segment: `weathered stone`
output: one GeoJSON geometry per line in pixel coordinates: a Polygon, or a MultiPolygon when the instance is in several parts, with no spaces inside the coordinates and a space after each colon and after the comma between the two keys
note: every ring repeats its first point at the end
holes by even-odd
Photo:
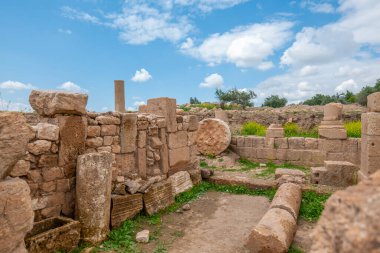
{"type": "Polygon", "coordinates": [[[325,167],[315,167],[310,169],[312,170],[311,179],[312,183],[317,184],[346,187],[355,183],[356,183],[356,174],[358,167],[350,162],[338,161],[325,161],[325,167]]]}
{"type": "Polygon", "coordinates": [[[133,113],[129,113],[125,114],[122,114],[122,120],[120,129],[120,133],[121,151],[123,153],[134,152],[136,149],[137,127],[137,114],[133,113]]]}
{"type": "Polygon", "coordinates": [[[132,180],[129,179],[125,180],[125,187],[127,192],[128,190],[128,193],[133,194],[137,193],[138,189],[139,190],[143,183],[141,179],[136,180],[132,180]]]}
{"type": "Polygon", "coordinates": [[[34,155],[40,155],[44,153],[48,153],[49,152],[51,147],[51,143],[50,141],[42,140],[37,140],[31,143],[28,143],[28,151],[34,155]]]}
{"type": "Polygon", "coordinates": [[[30,162],[25,160],[19,160],[15,165],[12,170],[10,174],[13,177],[26,176],[28,172],[30,169],[30,162]]]}
{"type": "Polygon", "coordinates": [[[59,166],[67,166],[74,169],[78,155],[83,154],[85,149],[87,122],[86,118],[78,116],[60,116],[58,118],[60,133],[59,163],[59,166]]]}
{"type": "Polygon", "coordinates": [[[147,139],[147,135],[146,131],[139,131],[138,133],[138,137],[136,138],[138,138],[137,142],[138,144],[138,148],[144,148],[146,145],[147,139]]]}
{"type": "Polygon", "coordinates": [[[195,185],[201,182],[202,180],[201,171],[198,169],[194,169],[192,170],[188,170],[188,172],[190,175],[193,185],[195,185]]]}
{"type": "Polygon", "coordinates": [[[343,253],[360,252],[378,252],[380,243],[379,230],[380,232],[380,224],[378,220],[380,216],[380,172],[376,172],[369,179],[359,183],[358,185],[350,187],[342,191],[335,192],[327,201],[323,212],[316,227],[311,235],[313,244],[310,252],[315,253],[332,253],[339,252],[343,253]]]}
{"type": "Polygon", "coordinates": [[[339,126],[333,125],[320,125],[318,129],[318,133],[320,138],[344,140],[347,139],[347,134],[346,130],[343,125],[339,126]]]}
{"type": "Polygon", "coordinates": [[[188,136],[186,131],[179,131],[175,133],[169,133],[168,136],[168,145],[169,149],[174,149],[184,147],[188,145],[188,136]]]}
{"type": "Polygon", "coordinates": [[[125,97],[124,84],[124,80],[115,80],[114,83],[115,101],[115,111],[118,112],[125,112],[125,97]]]}
{"type": "Polygon", "coordinates": [[[111,115],[99,115],[101,116],[97,116],[95,120],[100,124],[103,125],[119,125],[120,123],[120,119],[111,115]]]}
{"type": "Polygon", "coordinates": [[[42,176],[44,180],[46,182],[58,179],[64,178],[64,174],[62,168],[58,167],[53,167],[51,168],[43,168],[42,171],[42,176]]]}
{"type": "Polygon", "coordinates": [[[146,178],[146,166],[147,168],[146,159],[146,149],[144,148],[138,148],[137,151],[137,163],[138,173],[140,177],[145,178],[146,178]]]}
{"type": "Polygon", "coordinates": [[[362,129],[362,134],[374,136],[375,134],[376,136],[380,135],[380,113],[372,112],[368,112],[370,113],[364,113],[361,115],[362,129]]]}
{"type": "Polygon", "coordinates": [[[175,132],[177,131],[176,110],[176,100],[171,98],[164,97],[162,98],[158,98],[150,99],[147,101],[146,112],[165,117],[167,125],[167,131],[170,132],[175,132]]]}
{"type": "Polygon", "coordinates": [[[0,253],[6,253],[21,252],[26,253],[24,241],[24,238],[28,231],[32,230],[34,215],[32,208],[32,204],[30,196],[30,190],[28,184],[23,180],[16,178],[3,181],[0,182],[0,236],[0,253]]]}
{"type": "Polygon", "coordinates": [[[201,174],[201,178],[204,179],[209,179],[214,173],[214,171],[212,170],[206,169],[202,169],[200,170],[201,174]]]}
{"type": "Polygon", "coordinates": [[[103,141],[103,145],[106,146],[110,146],[112,144],[113,140],[113,137],[115,136],[104,136],[103,141]]]}
{"type": "Polygon", "coordinates": [[[38,161],[38,167],[51,167],[58,166],[58,155],[56,154],[51,154],[47,155],[43,154],[45,155],[41,155],[38,161]]]}
{"type": "Polygon", "coordinates": [[[112,166],[112,154],[108,153],[92,153],[79,156],[78,159],[76,179],[76,215],[82,226],[81,237],[84,241],[93,244],[97,244],[105,239],[109,231],[109,227],[111,203],[111,194],[112,166]]]}
{"type": "Polygon", "coordinates": [[[368,96],[367,97],[367,106],[369,110],[369,112],[380,112],[380,92],[376,92],[374,93],[373,93],[368,96]]]}
{"type": "Polygon", "coordinates": [[[284,128],[279,124],[271,124],[267,129],[266,133],[266,137],[269,138],[283,138],[284,136],[284,128]]]}
{"type": "Polygon", "coordinates": [[[184,147],[175,149],[169,149],[169,163],[170,167],[174,167],[177,168],[188,165],[190,161],[190,150],[188,146],[184,147]]]}
{"type": "Polygon", "coordinates": [[[37,138],[40,139],[46,140],[57,141],[59,137],[59,127],[55,125],[46,123],[40,123],[36,125],[37,133],[37,138]]]}
{"type": "Polygon", "coordinates": [[[135,172],[136,172],[136,159],[134,153],[128,153],[126,154],[116,154],[116,165],[119,170],[121,176],[128,176],[130,173],[135,172]]]}
{"type": "Polygon", "coordinates": [[[88,126],[87,131],[87,137],[99,137],[100,135],[100,126],[88,126]]]}
{"type": "Polygon", "coordinates": [[[275,179],[277,179],[284,175],[299,176],[297,177],[305,178],[306,176],[306,174],[302,171],[294,169],[278,168],[275,172],[275,179]]]}
{"type": "Polygon", "coordinates": [[[49,91],[41,91],[33,90],[29,97],[29,101],[32,107],[39,115],[46,116],[52,116],[56,114],[70,114],[81,115],[86,113],[86,108],[88,97],[89,96],[85,94],[71,93],[67,92],[49,91]]]}
{"type": "Polygon", "coordinates": [[[179,194],[192,188],[193,186],[192,181],[190,177],[190,174],[186,171],[181,171],[172,175],[167,179],[171,181],[173,195],[175,196],[179,194]]]}
{"type": "Polygon", "coordinates": [[[125,220],[133,218],[136,215],[143,209],[143,203],[142,194],[134,194],[132,195],[126,195],[122,196],[118,195],[112,195],[111,223],[112,227],[117,227],[121,225],[125,220]]]}
{"type": "Polygon", "coordinates": [[[205,155],[217,155],[227,149],[230,143],[231,139],[231,133],[228,125],[224,122],[220,120],[216,119],[205,119],[200,122],[196,140],[197,146],[199,152],[205,155]]]}
{"type": "Polygon", "coordinates": [[[293,183],[298,185],[302,185],[306,183],[306,182],[305,178],[299,177],[300,176],[286,175],[287,174],[283,175],[277,179],[276,180],[277,185],[278,187],[282,185],[282,184],[289,183],[293,183]]]}
{"type": "Polygon", "coordinates": [[[331,121],[340,120],[342,115],[343,105],[340,103],[329,103],[324,106],[324,116],[323,120],[327,121],[331,121]]]}
{"type": "Polygon", "coordinates": [[[102,125],[101,128],[101,136],[113,136],[117,134],[117,126],[115,125],[102,125]]]}
{"type": "Polygon", "coordinates": [[[151,137],[149,138],[150,142],[149,142],[151,147],[155,149],[157,149],[161,148],[161,147],[163,144],[159,138],[157,137],[151,137]]]}
{"type": "Polygon", "coordinates": [[[90,138],[86,139],[86,146],[90,148],[97,148],[103,145],[103,138],[99,137],[94,137],[96,138],[90,138]]]}
{"type": "Polygon", "coordinates": [[[145,193],[143,197],[144,201],[144,206],[145,212],[149,215],[156,213],[174,203],[174,197],[172,193],[172,189],[171,182],[169,181],[165,181],[155,184],[153,184],[147,193],[145,193]]]}
{"type": "Polygon", "coordinates": [[[149,230],[143,230],[139,232],[136,235],[136,241],[140,243],[148,243],[149,241],[149,232],[150,234],[149,230]]]}
{"type": "Polygon", "coordinates": [[[188,124],[189,124],[188,127],[188,131],[194,131],[198,130],[199,122],[196,116],[194,115],[189,115],[188,118],[189,119],[188,124]]]}
{"type": "Polygon", "coordinates": [[[268,253],[286,253],[292,241],[297,229],[297,225],[295,220],[293,216],[287,211],[279,208],[272,208],[267,211],[256,227],[252,230],[247,242],[245,246],[250,252],[255,253],[263,252],[268,253]]]}
{"type": "Polygon", "coordinates": [[[296,222],[297,220],[298,214],[301,202],[302,194],[301,188],[299,185],[291,183],[285,183],[280,186],[277,191],[271,203],[270,208],[279,208],[288,211],[293,217],[296,222]]]}
{"type": "Polygon", "coordinates": [[[218,109],[214,111],[215,115],[215,118],[218,119],[219,119],[227,123],[228,125],[228,117],[227,112],[221,109],[218,109]]]}

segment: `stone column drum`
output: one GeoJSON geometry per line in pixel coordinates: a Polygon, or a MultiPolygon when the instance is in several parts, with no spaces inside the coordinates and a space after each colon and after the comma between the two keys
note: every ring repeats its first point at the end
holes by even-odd
{"type": "Polygon", "coordinates": [[[125,111],[125,100],[124,81],[122,80],[116,80],[114,81],[115,97],[115,111],[124,113],[125,111]]]}
{"type": "Polygon", "coordinates": [[[339,103],[330,103],[324,106],[324,117],[318,130],[320,138],[331,139],[347,139],[347,134],[343,124],[342,117],[342,113],[343,105],[339,103]]]}
{"type": "Polygon", "coordinates": [[[97,244],[105,239],[109,230],[111,199],[112,163],[112,154],[107,152],[103,152],[101,153],[91,153],[79,156],[77,163],[76,186],[76,217],[81,224],[81,239],[85,242],[92,244],[97,244]]]}

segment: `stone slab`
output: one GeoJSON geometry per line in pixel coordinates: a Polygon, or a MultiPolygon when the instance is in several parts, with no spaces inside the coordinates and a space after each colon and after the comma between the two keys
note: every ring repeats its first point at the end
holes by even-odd
{"type": "Polygon", "coordinates": [[[177,195],[190,189],[194,186],[193,185],[190,175],[187,171],[181,171],[172,175],[167,179],[170,180],[172,185],[172,192],[174,196],[178,196],[177,195]]]}
{"type": "Polygon", "coordinates": [[[132,195],[112,195],[111,219],[111,223],[112,227],[117,227],[121,225],[125,220],[133,218],[136,215],[143,209],[143,201],[142,194],[134,194],[132,195]]]}
{"type": "Polygon", "coordinates": [[[174,203],[174,197],[172,191],[172,186],[170,181],[164,181],[159,183],[155,184],[152,185],[148,192],[144,194],[143,198],[144,202],[144,208],[145,212],[149,215],[152,215],[164,209],[174,203]]]}
{"type": "Polygon", "coordinates": [[[122,114],[121,119],[120,133],[120,137],[121,153],[126,153],[133,152],[136,150],[137,128],[137,114],[133,113],[129,113],[125,114],[122,114]]]}

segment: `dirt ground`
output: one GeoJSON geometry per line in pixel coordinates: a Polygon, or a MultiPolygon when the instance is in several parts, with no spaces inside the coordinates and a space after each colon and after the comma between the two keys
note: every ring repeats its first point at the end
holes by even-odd
{"type": "Polygon", "coordinates": [[[151,226],[145,227],[151,230],[151,241],[147,244],[139,244],[140,249],[144,252],[195,253],[240,253],[245,252],[243,245],[252,228],[258,223],[269,207],[270,202],[267,198],[258,196],[235,195],[217,192],[209,192],[190,204],[191,210],[180,213],[176,212],[163,216],[161,225],[157,226],[151,226]]]}

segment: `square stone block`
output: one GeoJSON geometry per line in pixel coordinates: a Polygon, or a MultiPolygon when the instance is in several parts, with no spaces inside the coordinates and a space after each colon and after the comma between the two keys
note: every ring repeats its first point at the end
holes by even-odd
{"type": "Polygon", "coordinates": [[[367,97],[367,106],[370,112],[380,112],[380,92],[376,92],[371,94],[367,97]]]}
{"type": "Polygon", "coordinates": [[[143,201],[142,194],[134,194],[132,195],[112,195],[111,200],[111,223],[112,227],[117,227],[121,225],[125,220],[133,218],[136,215],[143,209],[143,201]]]}
{"type": "Polygon", "coordinates": [[[362,134],[371,135],[380,135],[380,113],[374,112],[370,112],[368,113],[363,113],[361,117],[362,123],[362,134]]]}

